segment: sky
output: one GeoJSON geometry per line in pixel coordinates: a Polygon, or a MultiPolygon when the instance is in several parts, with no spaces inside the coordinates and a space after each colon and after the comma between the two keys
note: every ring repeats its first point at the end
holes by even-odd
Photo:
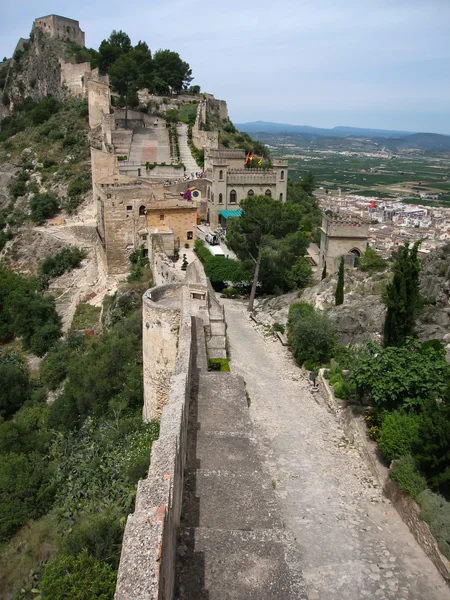
{"type": "Polygon", "coordinates": [[[201,0],[79,0],[75,3],[47,0],[17,0],[2,6],[0,24],[0,57],[11,56],[19,37],[28,37],[33,19],[53,13],[77,19],[86,34],[86,45],[94,48],[116,28],[126,31],[134,44],[141,40],[146,41],[152,50],[167,48],[178,52],[191,66],[196,84],[216,97],[227,101],[230,117],[236,123],[260,120],[321,127],[348,126],[431,132],[450,134],[450,0],[252,0],[228,0],[223,3],[201,0]]]}

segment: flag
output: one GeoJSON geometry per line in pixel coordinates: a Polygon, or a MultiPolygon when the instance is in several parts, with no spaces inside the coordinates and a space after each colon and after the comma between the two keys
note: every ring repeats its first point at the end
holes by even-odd
{"type": "Polygon", "coordinates": [[[249,161],[252,162],[253,158],[253,153],[250,153],[249,156],[249,161]]]}
{"type": "Polygon", "coordinates": [[[262,165],[263,158],[261,157],[258,162],[258,166],[261,167],[262,165]]]}
{"type": "Polygon", "coordinates": [[[250,152],[248,152],[246,156],[244,165],[246,165],[247,164],[249,160],[250,152]]]}

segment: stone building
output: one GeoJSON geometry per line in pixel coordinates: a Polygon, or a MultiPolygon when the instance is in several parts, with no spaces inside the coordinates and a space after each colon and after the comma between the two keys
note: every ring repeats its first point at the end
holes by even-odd
{"type": "Polygon", "coordinates": [[[352,216],[337,214],[324,214],[322,219],[320,250],[319,267],[319,271],[323,270],[324,263],[326,263],[328,272],[332,273],[338,270],[341,257],[344,256],[346,264],[353,267],[361,254],[367,250],[368,244],[368,233],[369,223],[365,221],[352,216]]]}
{"type": "Polygon", "coordinates": [[[34,27],[41,30],[43,32],[53,38],[72,41],[83,47],[85,46],[85,33],[80,28],[79,21],[53,14],[35,19],[34,23],[34,27]]]}
{"type": "Polygon", "coordinates": [[[283,202],[286,201],[288,172],[288,160],[283,158],[273,159],[273,167],[269,169],[251,169],[245,168],[245,150],[219,150],[213,149],[206,152],[205,157],[205,164],[207,187],[207,219],[213,229],[224,223],[219,211],[235,210],[239,208],[241,200],[251,195],[263,195],[270,196],[283,202]]]}

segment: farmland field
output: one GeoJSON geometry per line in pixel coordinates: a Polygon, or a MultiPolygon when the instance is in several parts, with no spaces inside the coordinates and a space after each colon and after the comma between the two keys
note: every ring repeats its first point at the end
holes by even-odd
{"type": "Polygon", "coordinates": [[[289,156],[289,173],[292,178],[299,179],[306,170],[311,170],[319,187],[326,189],[331,193],[339,188],[346,194],[353,193],[366,196],[375,196],[387,198],[401,198],[416,203],[450,206],[450,156],[444,153],[440,155],[436,153],[415,151],[394,152],[375,149],[358,148],[359,140],[340,139],[340,147],[327,148],[325,139],[310,141],[291,135],[285,137],[278,135],[261,133],[253,136],[267,144],[274,156],[280,155],[289,156]],[[439,194],[439,200],[426,201],[420,198],[419,193],[439,194]]]}

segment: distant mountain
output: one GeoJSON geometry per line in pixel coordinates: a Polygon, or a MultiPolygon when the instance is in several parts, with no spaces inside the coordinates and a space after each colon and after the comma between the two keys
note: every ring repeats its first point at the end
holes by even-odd
{"type": "Polygon", "coordinates": [[[392,150],[404,150],[415,149],[425,151],[450,151],[450,136],[432,133],[415,133],[396,131],[357,128],[340,126],[330,129],[258,121],[235,125],[241,131],[251,134],[259,139],[268,143],[270,137],[277,138],[278,143],[280,137],[293,138],[307,142],[312,142],[318,144],[322,147],[338,148],[343,146],[343,143],[350,148],[360,147],[360,149],[370,150],[372,146],[376,149],[384,148],[392,150]]]}
{"type": "Polygon", "coordinates": [[[312,127],[304,125],[294,125],[260,121],[246,123],[234,124],[239,130],[250,134],[255,133],[302,133],[315,135],[325,137],[363,137],[402,138],[410,135],[414,132],[397,131],[393,130],[383,130],[340,126],[329,129],[312,127]]]}

